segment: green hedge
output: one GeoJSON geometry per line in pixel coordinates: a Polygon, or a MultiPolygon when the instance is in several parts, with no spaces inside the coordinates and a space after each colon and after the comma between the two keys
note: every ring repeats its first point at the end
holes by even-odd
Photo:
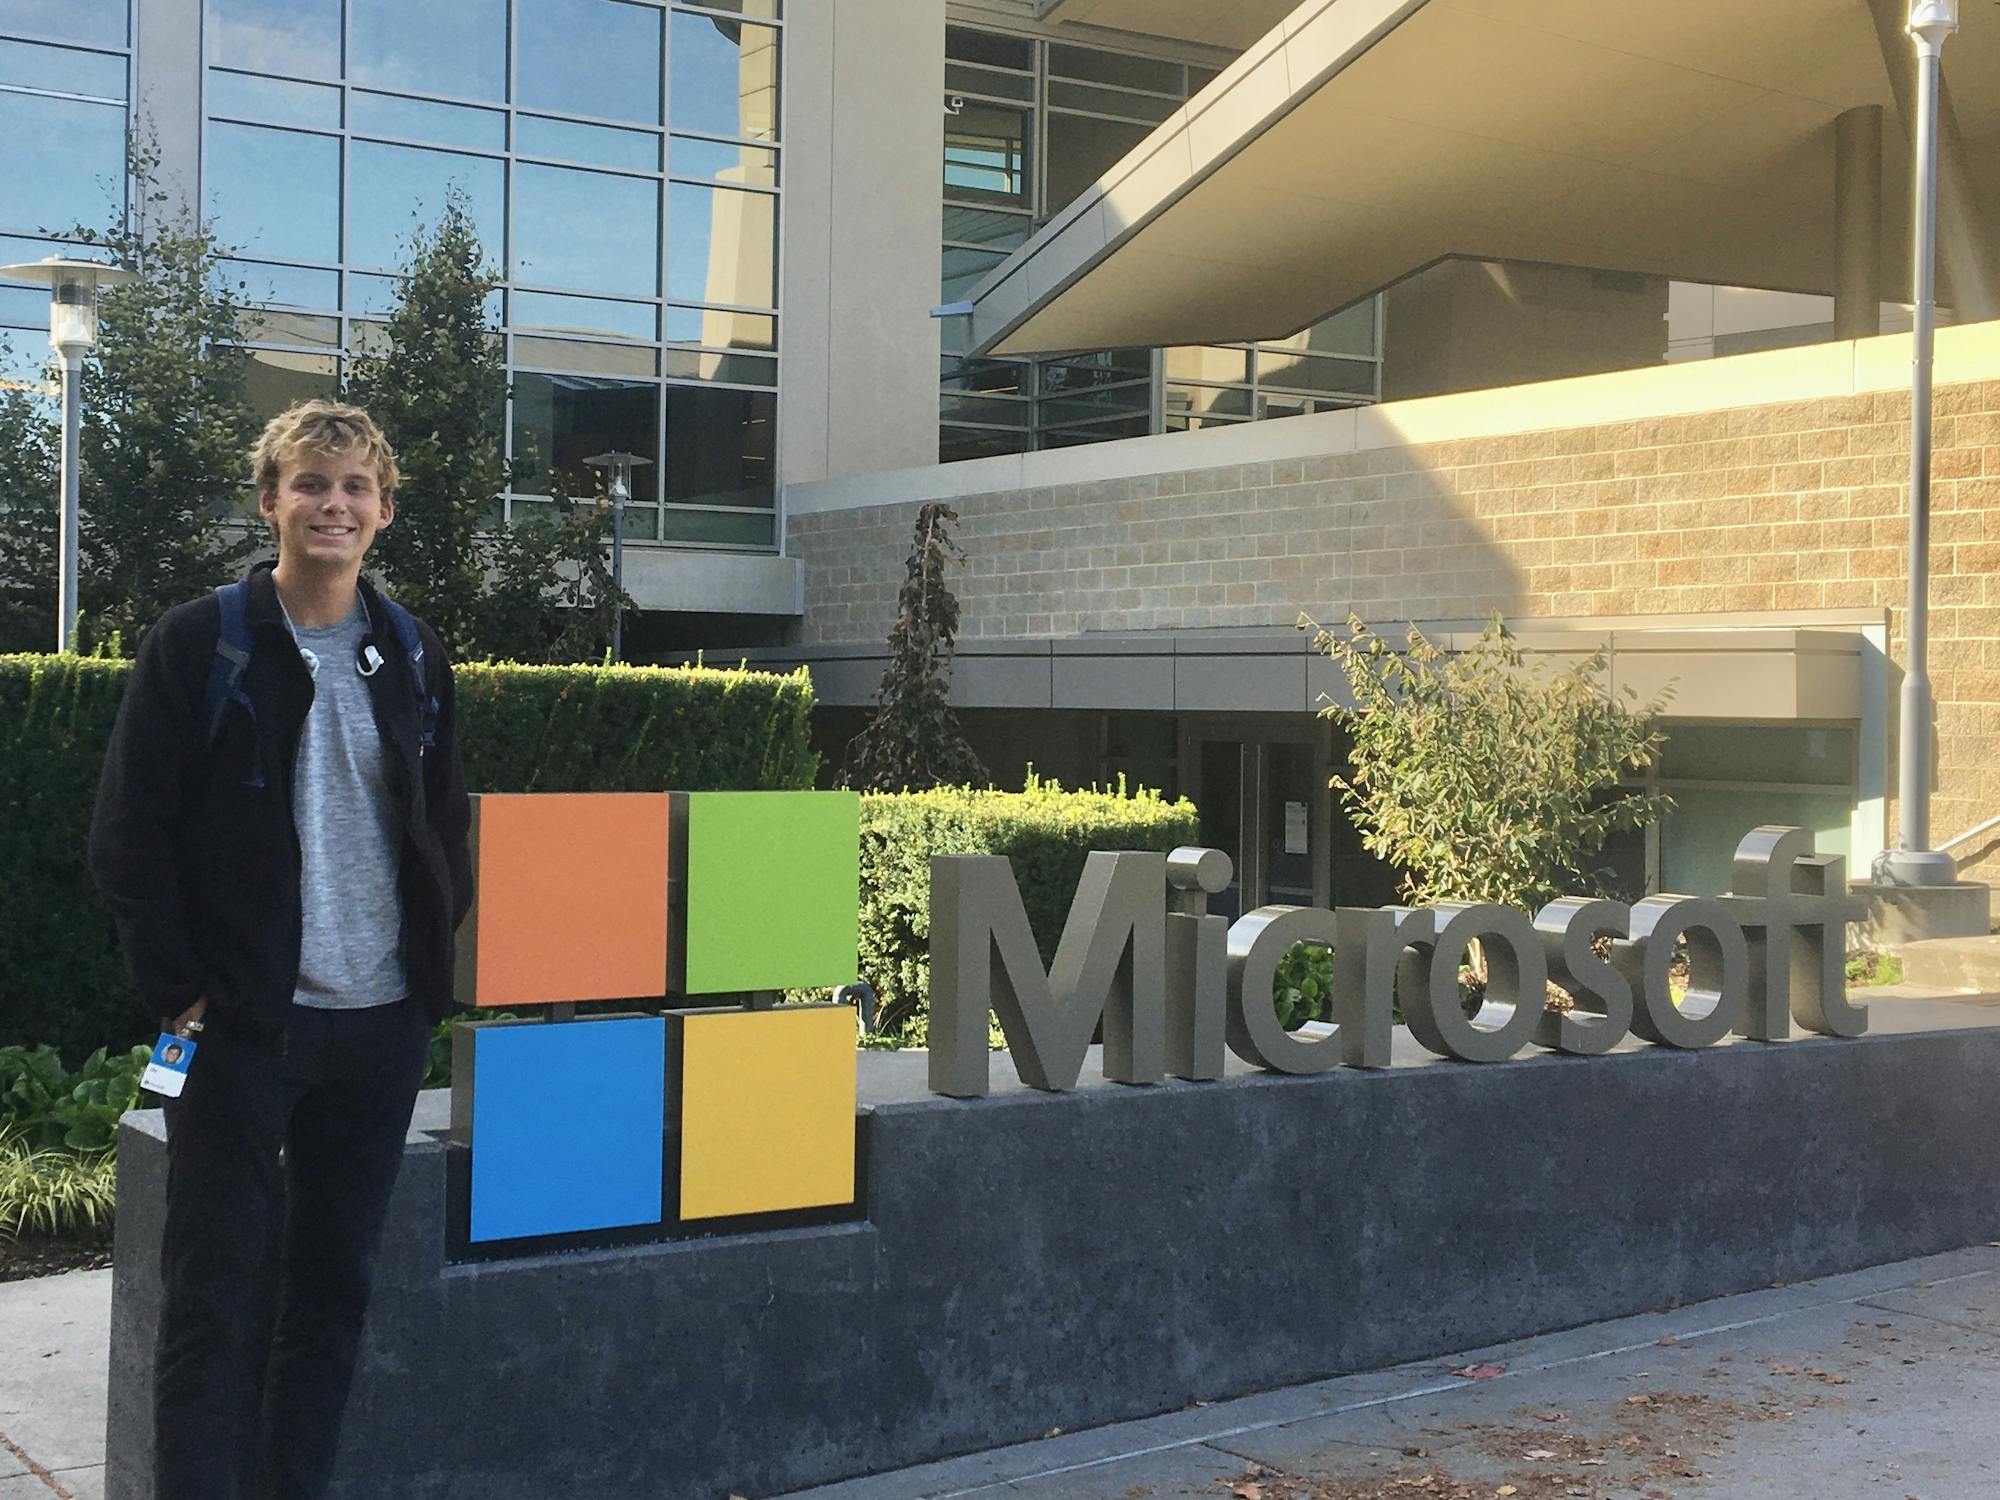
{"type": "Polygon", "coordinates": [[[1093,850],[1166,850],[1195,841],[1196,808],[1184,799],[1170,803],[1151,790],[1065,791],[1055,783],[1032,780],[1023,793],[950,789],[864,796],[861,803],[860,974],[877,991],[877,1029],[919,1041],[927,1030],[929,858],[935,854],[997,854],[1009,857],[1044,964],[1053,958],[1087,854],[1093,850]]]}
{"type": "MultiPolygon", "coordinates": [[[[108,914],[97,898],[86,867],[87,836],[102,759],[130,665],[125,661],[34,655],[0,656],[0,1000],[0,1045],[52,1043],[72,1067],[101,1045],[117,1050],[146,1038],[108,914]]],[[[504,791],[791,789],[811,787],[818,762],[807,732],[813,700],[809,678],[701,668],[574,668],[471,664],[457,669],[460,739],[471,789],[504,791]]]]}

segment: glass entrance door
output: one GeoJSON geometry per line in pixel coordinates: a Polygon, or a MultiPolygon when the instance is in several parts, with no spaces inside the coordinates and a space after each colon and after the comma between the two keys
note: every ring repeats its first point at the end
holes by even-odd
{"type": "Polygon", "coordinates": [[[1188,749],[1189,791],[1200,813],[1200,842],[1230,854],[1236,870],[1231,887],[1211,899],[1210,910],[1233,919],[1263,904],[1326,905],[1331,900],[1327,737],[1318,726],[1247,732],[1232,724],[1193,728],[1188,749]]]}

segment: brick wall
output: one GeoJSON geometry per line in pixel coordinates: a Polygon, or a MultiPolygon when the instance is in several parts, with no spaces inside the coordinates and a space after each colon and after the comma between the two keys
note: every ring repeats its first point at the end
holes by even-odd
{"type": "MultiPolygon", "coordinates": [[[[1463,619],[1498,609],[1511,617],[1587,617],[1880,607],[1891,611],[1891,656],[1900,659],[1907,536],[1908,395],[1892,391],[963,497],[954,501],[971,567],[959,586],[967,636],[1006,636],[1290,625],[1301,610],[1325,620],[1463,619]]],[[[2000,811],[2000,380],[1939,386],[1935,435],[1931,667],[1938,704],[1940,768],[1933,832],[1947,838],[2000,811]]],[[[915,505],[805,513],[790,520],[789,547],[805,563],[807,643],[880,640],[889,630],[915,505]]]]}

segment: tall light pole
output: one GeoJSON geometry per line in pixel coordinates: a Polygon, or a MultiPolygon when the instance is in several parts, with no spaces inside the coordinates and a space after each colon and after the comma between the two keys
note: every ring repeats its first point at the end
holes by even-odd
{"type": "Polygon", "coordinates": [[[78,610],[78,561],[80,513],[80,376],[83,357],[97,339],[97,294],[101,287],[132,280],[134,273],[99,262],[51,257],[39,261],[0,267],[0,278],[47,285],[51,292],[50,342],[63,363],[61,493],[59,524],[59,564],[56,650],[60,653],[74,650],[78,610]]]}
{"type": "Polygon", "coordinates": [[[1932,435],[1932,371],[1935,322],[1935,247],[1941,50],[1946,39],[1959,28],[1959,0],[1912,0],[1907,27],[1915,47],[1918,77],[1915,144],[1913,239],[1914,327],[1909,542],[1909,591],[1906,615],[1906,663],[1900,701],[1898,846],[1883,861],[1889,883],[1912,886],[1941,886],[1956,883],[1956,863],[1950,855],[1930,849],[1930,787],[1933,698],[1927,666],[1928,630],[1929,513],[1932,435]]]}
{"type": "Polygon", "coordinates": [[[650,465],[652,460],[626,451],[613,450],[586,458],[584,463],[609,471],[608,493],[613,509],[613,561],[614,607],[612,657],[615,662],[622,662],[622,547],[624,506],[629,499],[632,473],[635,468],[650,465]]]}

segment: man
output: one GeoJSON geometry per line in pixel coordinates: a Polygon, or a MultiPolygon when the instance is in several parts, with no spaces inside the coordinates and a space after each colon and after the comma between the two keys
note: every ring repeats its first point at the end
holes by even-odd
{"type": "Polygon", "coordinates": [[[376,1252],[432,1030],[451,1002],[454,930],[470,905],[469,810],[453,728],[452,674],[436,636],[359,576],[374,535],[395,519],[396,460],[382,432],[361,409],[314,400],[294,406],[268,424],[252,455],[261,513],[274,532],[278,556],[239,583],[168,612],[142,641],[106,759],[90,852],[143,1000],[175,1036],[200,1035],[182,1095],[166,1103],[169,1169],[162,1247],[163,1309],[156,1352],[155,1463],[158,1500],[302,1500],[325,1493],[352,1376],[376,1252]]]}

